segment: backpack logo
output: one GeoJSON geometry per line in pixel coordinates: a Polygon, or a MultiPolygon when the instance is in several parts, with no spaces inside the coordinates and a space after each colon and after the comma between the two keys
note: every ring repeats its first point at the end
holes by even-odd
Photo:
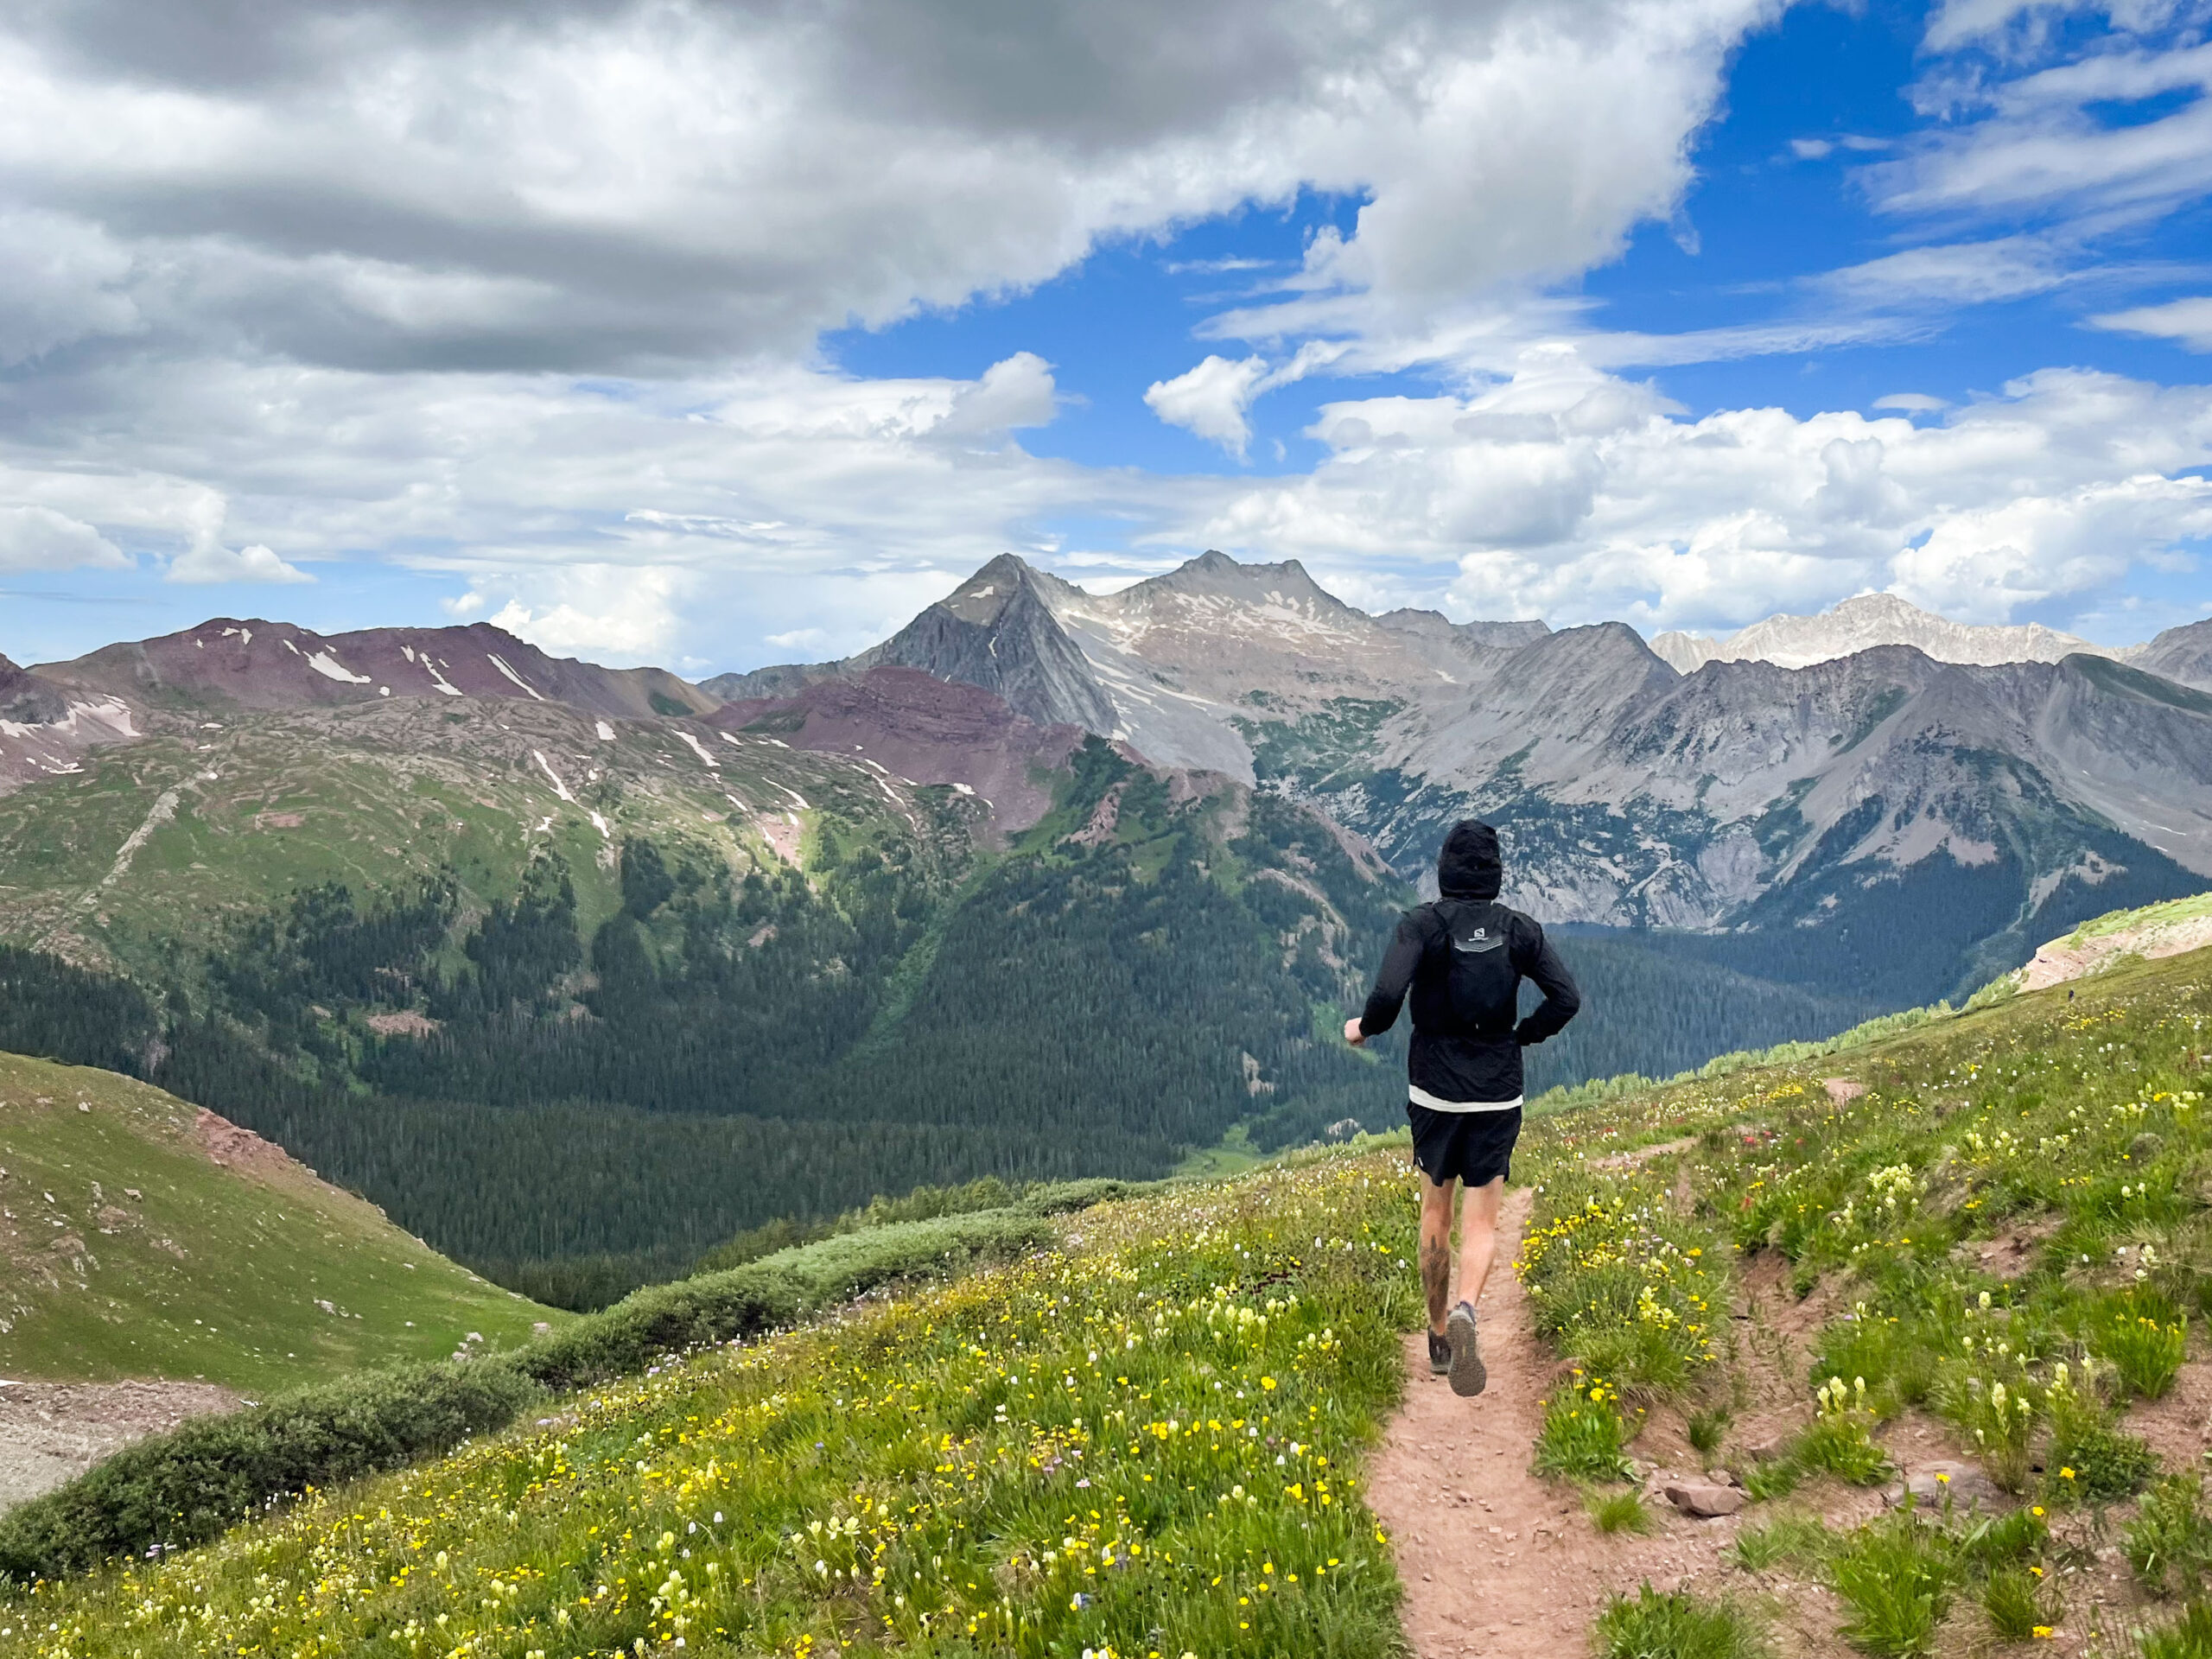
{"type": "Polygon", "coordinates": [[[1483,953],[1497,949],[1504,943],[1503,933],[1493,937],[1486,927],[1477,927],[1466,937],[1453,936],[1454,950],[1464,953],[1483,953]]]}

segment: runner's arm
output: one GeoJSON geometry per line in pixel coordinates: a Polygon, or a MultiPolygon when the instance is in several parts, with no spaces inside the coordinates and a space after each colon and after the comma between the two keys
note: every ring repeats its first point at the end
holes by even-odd
{"type": "Polygon", "coordinates": [[[1357,1025],[1362,1039],[1386,1032],[1395,1025],[1425,947],[1424,935],[1414,915],[1409,914],[1402,919],[1357,1025]]]}
{"type": "Polygon", "coordinates": [[[1515,1037],[1522,1046],[1540,1044],[1563,1028],[1579,1012],[1581,998],[1573,978],[1538,925],[1530,922],[1535,947],[1522,971],[1544,993],[1544,1001],[1516,1027],[1515,1037]]]}

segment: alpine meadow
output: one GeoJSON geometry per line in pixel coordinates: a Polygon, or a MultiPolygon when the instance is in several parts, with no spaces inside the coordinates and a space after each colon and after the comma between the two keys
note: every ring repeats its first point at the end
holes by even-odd
{"type": "Polygon", "coordinates": [[[536,8],[379,0],[46,0],[0,11],[0,1659],[2212,1659],[2212,0],[1031,1],[557,0],[536,8]]]}

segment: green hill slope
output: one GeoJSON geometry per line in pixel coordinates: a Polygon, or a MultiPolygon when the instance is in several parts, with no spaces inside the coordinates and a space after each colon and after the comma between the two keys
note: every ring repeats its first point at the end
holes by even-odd
{"type": "MultiPolygon", "coordinates": [[[[0,1654],[184,1656],[219,1630],[239,1648],[583,1653],[836,1651],[1388,1654],[1400,1651],[1389,1541],[1362,1504],[1359,1460],[1403,1383],[1396,1332],[1419,1318],[1403,1154],[1344,1152],[1069,1217],[1054,1250],[745,1347],[705,1347],[414,1471],[314,1500],[175,1562],[124,1568],[0,1606],[0,1654]]],[[[1733,1585],[1732,1621],[1780,1613],[1808,1632],[1857,1630],[1902,1573],[1928,1577],[1929,1628],[1882,1637],[1872,1653],[1977,1654],[2013,1612],[2056,1627],[2074,1605],[2105,1632],[2163,1620],[2212,1575],[2212,1522],[2190,1478],[2202,1443],[2177,1417],[2212,1380],[2188,1337],[2212,1309],[2212,1127],[2202,1122],[2212,957],[2201,951],[1867,1033],[1831,1049],[1718,1068],[1534,1122],[1519,1165],[1535,1200],[1518,1262],[1534,1328],[1561,1357],[1560,1389],[1528,1455],[1535,1466],[1617,1491],[1629,1452],[1695,1459],[1693,1438],[1752,1476],[1739,1529],[1680,1522],[1668,1571],[1733,1585]],[[1869,1486],[1936,1451],[1980,1471],[2017,1519],[1986,1527],[1939,1503],[1859,1525],[1869,1486]],[[1757,1408],[1767,1443],[1751,1461],[1732,1412],[1757,1408]],[[1762,1323],[1785,1307],[1795,1338],[1762,1323]]]]}
{"type": "Polygon", "coordinates": [[[321,1181],[274,1147],[221,1124],[202,1125],[199,1109],[149,1086],[111,1073],[0,1054],[0,1376],[67,1381],[143,1377],[201,1378],[254,1393],[342,1372],[450,1353],[474,1332],[490,1347],[526,1339],[535,1322],[565,1319],[480,1280],[395,1227],[374,1207],[321,1181]]]}

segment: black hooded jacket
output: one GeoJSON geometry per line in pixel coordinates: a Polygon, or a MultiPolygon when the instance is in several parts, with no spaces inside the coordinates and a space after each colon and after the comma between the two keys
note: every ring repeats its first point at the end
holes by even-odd
{"type": "Polygon", "coordinates": [[[1362,1032],[1370,1037],[1393,1027],[1410,988],[1414,1031],[1408,1053],[1409,1084],[1420,1103],[1476,1109],[1506,1106],[1519,1100],[1523,1091],[1521,1048],[1554,1035],[1580,1011],[1580,994],[1536,921],[1496,901],[1502,887],[1502,864],[1496,830],[1478,820],[1464,820],[1449,833],[1439,856],[1440,899],[1408,912],[1400,924],[1359,1021],[1362,1032]],[[1524,1019],[1516,1019],[1519,986],[1523,977],[1535,982],[1546,1000],[1524,1019]]]}

